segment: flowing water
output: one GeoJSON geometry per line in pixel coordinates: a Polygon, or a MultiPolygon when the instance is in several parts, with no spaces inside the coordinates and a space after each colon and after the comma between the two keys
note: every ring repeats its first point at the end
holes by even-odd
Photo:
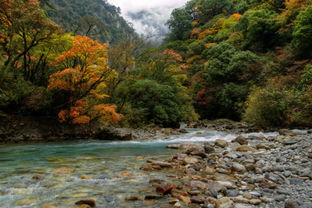
{"type": "MultiPolygon", "coordinates": [[[[174,144],[184,142],[206,142],[213,141],[220,138],[230,140],[236,138],[236,135],[221,132],[204,130],[189,129],[191,133],[166,138],[144,141],[129,141],[125,142],[107,141],[94,141],[66,142],[17,145],[0,145],[0,208],[39,208],[45,205],[51,205],[61,208],[73,208],[76,201],[83,199],[95,198],[97,201],[97,207],[104,208],[108,207],[112,208],[123,207],[160,207],[167,204],[167,200],[149,201],[139,201],[133,202],[125,201],[125,198],[134,195],[144,196],[148,194],[153,194],[154,188],[148,183],[152,179],[166,179],[166,174],[159,172],[154,173],[141,171],[140,167],[145,164],[145,160],[151,158],[167,158],[175,153],[175,150],[166,149],[167,144],[174,144]]],[[[264,136],[273,136],[277,133],[268,133],[264,134],[260,133],[264,136]]]]}

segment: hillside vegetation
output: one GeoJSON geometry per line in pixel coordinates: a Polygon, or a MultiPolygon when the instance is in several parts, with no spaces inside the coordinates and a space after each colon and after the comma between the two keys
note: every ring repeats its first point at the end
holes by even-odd
{"type": "Polygon", "coordinates": [[[48,16],[37,0],[0,0],[0,109],[5,112],[26,115],[54,115],[61,123],[86,124],[93,122],[100,122],[105,125],[139,126],[152,124],[176,127],[182,121],[224,118],[239,120],[243,119],[261,126],[312,126],[312,4],[310,0],[191,0],[183,7],[174,10],[168,23],[170,31],[163,45],[157,48],[148,47],[148,43],[136,38],[131,38],[133,31],[118,14],[118,9],[103,2],[103,6],[98,6],[100,1],[89,1],[53,0],[49,1],[48,16]],[[105,41],[114,42],[109,44],[105,41]]]}
{"type": "Polygon", "coordinates": [[[47,12],[49,17],[56,22],[65,28],[66,31],[70,32],[74,31],[76,34],[85,35],[102,42],[108,42],[112,43],[117,42],[124,39],[136,38],[136,34],[133,28],[121,17],[120,13],[120,9],[110,4],[105,0],[81,0],[77,1],[73,0],[51,0],[47,1],[42,1],[43,7],[47,12]]]}
{"type": "Polygon", "coordinates": [[[196,109],[202,118],[229,118],[237,120],[243,119],[263,125],[288,125],[292,124],[311,125],[312,117],[311,99],[312,95],[311,59],[312,55],[312,3],[308,0],[225,0],[192,0],[187,3],[185,7],[174,10],[168,24],[171,30],[164,48],[169,48],[181,54],[189,76],[189,86],[192,90],[196,109]]]}

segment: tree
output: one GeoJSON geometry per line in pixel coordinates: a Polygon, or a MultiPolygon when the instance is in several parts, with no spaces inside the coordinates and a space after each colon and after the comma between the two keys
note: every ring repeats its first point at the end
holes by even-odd
{"type": "Polygon", "coordinates": [[[30,70],[29,66],[33,58],[30,53],[32,49],[42,43],[52,39],[53,35],[61,31],[59,26],[48,18],[47,17],[41,8],[38,0],[1,0],[0,3],[0,39],[1,37],[0,46],[4,52],[5,56],[4,66],[9,67],[22,68],[24,71],[24,75],[25,79],[28,79],[30,70]]]}
{"type": "Polygon", "coordinates": [[[191,13],[194,20],[198,22],[199,25],[203,25],[207,23],[208,21],[213,19],[216,15],[223,14],[227,15],[232,13],[234,10],[233,4],[231,1],[227,0],[193,0],[189,2],[188,2],[186,7],[191,13]]]}
{"type": "Polygon", "coordinates": [[[75,123],[89,123],[91,119],[99,117],[104,118],[104,121],[111,121],[115,122],[119,121],[122,117],[121,115],[115,112],[116,108],[115,106],[103,103],[104,101],[109,95],[106,94],[106,83],[117,74],[114,71],[108,67],[107,44],[102,44],[85,36],[75,36],[70,50],[63,53],[56,58],[52,64],[64,69],[56,72],[50,76],[48,90],[55,90],[63,92],[67,92],[68,96],[67,102],[62,104],[62,107],[66,107],[59,112],[59,118],[61,122],[69,121],[75,123]]]}
{"type": "Polygon", "coordinates": [[[277,32],[280,26],[275,19],[277,15],[274,11],[266,9],[262,9],[260,10],[248,10],[243,16],[240,20],[237,26],[239,30],[243,33],[245,39],[244,41],[245,47],[253,49],[257,51],[265,51],[270,48],[276,45],[279,41],[279,37],[277,32]]]}
{"type": "Polygon", "coordinates": [[[192,22],[193,19],[190,13],[187,12],[185,8],[174,9],[173,11],[170,18],[166,24],[167,24],[170,30],[170,32],[167,39],[171,41],[176,40],[184,40],[188,39],[191,31],[193,27],[192,22]]]}
{"type": "Polygon", "coordinates": [[[294,48],[297,55],[304,58],[308,58],[312,57],[312,6],[311,6],[300,12],[296,19],[295,24],[294,30],[292,35],[293,37],[292,44],[294,48]]]}

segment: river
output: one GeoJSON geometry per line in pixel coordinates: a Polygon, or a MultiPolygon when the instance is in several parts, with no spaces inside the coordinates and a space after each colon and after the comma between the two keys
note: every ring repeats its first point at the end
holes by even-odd
{"type": "MultiPolygon", "coordinates": [[[[168,204],[167,200],[147,201],[126,201],[125,198],[134,195],[144,196],[148,194],[154,194],[154,189],[149,182],[152,179],[166,179],[166,174],[161,172],[147,172],[140,170],[140,167],[146,163],[144,160],[154,158],[167,158],[176,152],[165,147],[169,144],[173,144],[185,142],[206,142],[213,141],[220,138],[227,140],[235,139],[237,135],[223,132],[195,129],[188,129],[190,133],[152,140],[122,141],[84,141],[49,143],[25,144],[9,144],[0,146],[0,208],[40,208],[46,205],[51,205],[61,208],[71,208],[75,207],[75,202],[79,200],[92,198],[96,199],[97,207],[103,208],[110,207],[118,208],[125,207],[129,208],[134,207],[160,207],[168,204]]],[[[254,133],[246,136],[254,135],[273,136],[278,133],[254,133]]]]}

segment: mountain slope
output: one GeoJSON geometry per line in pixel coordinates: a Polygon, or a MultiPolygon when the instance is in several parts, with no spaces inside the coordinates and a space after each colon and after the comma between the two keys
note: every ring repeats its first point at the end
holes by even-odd
{"type": "Polygon", "coordinates": [[[120,9],[114,6],[109,4],[106,0],[81,0],[77,1],[73,0],[49,0],[48,4],[43,2],[43,7],[47,12],[49,17],[64,27],[68,31],[73,31],[78,34],[87,35],[94,39],[100,40],[102,42],[116,42],[123,39],[127,38],[136,37],[136,34],[133,28],[121,17],[120,13],[120,9]]]}

